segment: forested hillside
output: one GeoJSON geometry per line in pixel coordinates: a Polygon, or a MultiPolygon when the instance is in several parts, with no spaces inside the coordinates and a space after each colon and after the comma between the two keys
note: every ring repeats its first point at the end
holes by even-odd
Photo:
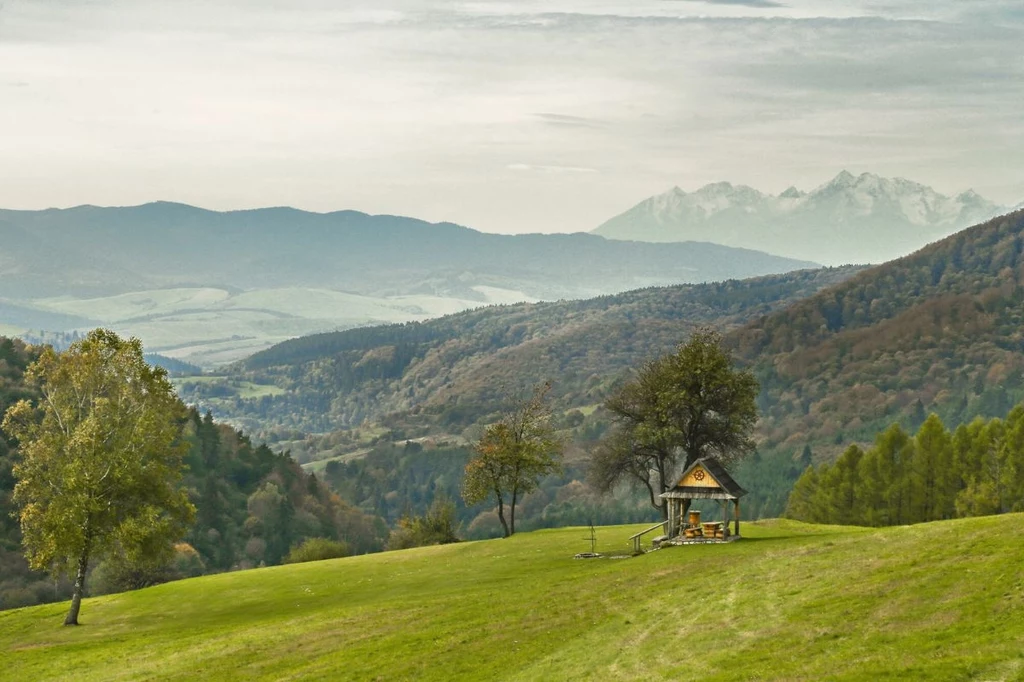
{"type": "Polygon", "coordinates": [[[907,257],[863,272],[847,281],[738,330],[727,339],[740,356],[754,367],[762,386],[761,450],[799,453],[809,442],[817,460],[833,459],[851,442],[866,443],[895,420],[915,430],[932,410],[953,427],[977,416],[1001,416],[1024,395],[1024,211],[1019,211],[959,233],[907,257]]]}
{"type": "Polygon", "coordinates": [[[698,326],[711,325],[721,329],[734,328],[854,275],[858,267],[803,271],[748,280],[648,289],[588,300],[514,305],[473,310],[427,322],[367,328],[295,339],[259,353],[225,373],[222,382],[181,382],[178,389],[184,400],[201,404],[253,431],[283,429],[320,433],[387,419],[389,429],[399,424],[415,427],[408,433],[457,432],[497,411],[507,389],[551,379],[558,408],[592,406],[605,400],[609,386],[629,368],[671,348],[698,326]],[[244,398],[252,384],[275,387],[279,394],[244,398]]]}
{"type": "MultiPolygon", "coordinates": [[[[452,500],[460,537],[470,540],[501,537],[502,529],[492,501],[467,506],[461,495],[465,468],[473,453],[470,447],[446,444],[422,446],[414,441],[403,445],[378,445],[363,457],[328,461],[318,476],[346,499],[366,512],[380,515],[394,528],[403,516],[424,514],[438,495],[452,500]]],[[[587,460],[585,448],[570,445],[560,471],[542,478],[536,490],[524,496],[517,508],[517,531],[591,524],[602,525],[626,522],[649,522],[657,515],[645,499],[619,490],[616,495],[603,496],[585,483],[587,460]]],[[[563,431],[570,438],[575,434],[563,431]]]]}
{"type": "MultiPolygon", "coordinates": [[[[730,330],[725,341],[761,381],[759,453],[738,470],[754,494],[747,505],[755,514],[781,514],[792,484],[809,461],[831,461],[851,443],[867,444],[893,421],[916,431],[931,410],[953,427],[977,416],[999,416],[1024,397],[1024,264],[1022,260],[1024,213],[1017,212],[968,229],[900,260],[873,268],[821,270],[738,282],[647,290],[587,301],[527,305],[474,311],[423,324],[376,328],[299,339],[258,354],[223,380],[229,392],[217,405],[249,426],[319,432],[352,427],[402,438],[433,433],[459,433],[469,425],[488,421],[504,385],[553,378],[559,409],[599,405],[616,379],[642,360],[667,350],[700,323],[730,330]],[[271,385],[283,393],[247,400],[230,394],[232,381],[271,385]]],[[[358,438],[344,445],[344,433],[310,449],[353,450],[358,438]]],[[[587,439],[600,434],[601,411],[585,411],[587,439]]],[[[202,389],[185,387],[184,395],[202,400],[202,389]]]]}
{"type": "MultiPolygon", "coordinates": [[[[366,515],[347,504],[285,454],[277,454],[265,445],[255,446],[247,436],[192,409],[183,425],[183,437],[190,443],[184,482],[197,509],[196,521],[178,549],[178,561],[155,574],[141,575],[110,561],[98,565],[93,573],[102,577],[93,581],[96,590],[132,587],[185,575],[280,563],[287,551],[306,538],[323,537],[346,542],[352,552],[359,553],[382,549],[388,533],[384,520],[366,515]]],[[[18,458],[16,444],[0,431],[0,609],[60,599],[69,594],[69,586],[29,570],[21,553],[19,528],[11,496],[15,481],[11,470],[18,458]]],[[[37,356],[37,350],[19,341],[0,337],[0,414],[20,398],[35,399],[35,390],[24,382],[25,367],[37,356]]]]}

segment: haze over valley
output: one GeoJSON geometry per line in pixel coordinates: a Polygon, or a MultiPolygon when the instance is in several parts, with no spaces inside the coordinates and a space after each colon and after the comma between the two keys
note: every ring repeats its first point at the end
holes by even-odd
{"type": "Polygon", "coordinates": [[[142,339],[150,351],[208,366],[234,361],[282,340],[306,334],[367,325],[421,320],[483,305],[596,296],[649,286],[748,277],[816,266],[812,263],[749,250],[695,242],[664,245],[610,241],[591,234],[492,235],[449,223],[436,224],[394,216],[371,216],[353,211],[318,214],[283,208],[218,213],[180,204],[156,203],[136,207],[106,208],[87,206],[63,210],[0,211],[0,264],[6,332],[83,330],[100,324],[142,339]]]}

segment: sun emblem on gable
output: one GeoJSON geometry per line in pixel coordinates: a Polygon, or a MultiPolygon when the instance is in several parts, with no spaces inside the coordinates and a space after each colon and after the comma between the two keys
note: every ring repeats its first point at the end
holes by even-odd
{"type": "Polygon", "coordinates": [[[699,469],[693,473],[694,477],[697,481],[703,481],[706,475],[704,471],[700,469],[699,469]]]}

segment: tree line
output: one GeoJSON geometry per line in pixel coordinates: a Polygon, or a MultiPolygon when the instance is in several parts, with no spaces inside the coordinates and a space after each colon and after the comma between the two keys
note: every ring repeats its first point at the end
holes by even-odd
{"type": "Polygon", "coordinates": [[[865,450],[856,445],[850,445],[835,462],[809,466],[797,481],[789,497],[786,512],[788,517],[809,522],[874,526],[899,525],[946,519],[1024,511],[1024,403],[1015,407],[1003,418],[986,419],[979,417],[950,431],[936,414],[929,415],[914,435],[910,434],[899,424],[894,424],[878,435],[873,446],[865,450]]]}

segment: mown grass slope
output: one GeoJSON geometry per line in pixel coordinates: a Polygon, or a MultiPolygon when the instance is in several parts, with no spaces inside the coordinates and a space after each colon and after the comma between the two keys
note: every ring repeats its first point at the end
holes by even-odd
{"type": "MultiPolygon", "coordinates": [[[[5,679],[155,680],[192,679],[569,680],[645,679],[855,679],[1024,680],[1024,514],[874,530],[774,522],[747,524],[743,541],[726,546],[671,548],[630,559],[572,560],[572,553],[590,549],[582,528],[525,533],[511,539],[460,544],[205,577],[85,602],[81,628],[61,628],[64,604],[0,613],[0,641],[5,679]]],[[[597,530],[600,551],[623,551],[633,527],[606,527],[597,530]]]]}

